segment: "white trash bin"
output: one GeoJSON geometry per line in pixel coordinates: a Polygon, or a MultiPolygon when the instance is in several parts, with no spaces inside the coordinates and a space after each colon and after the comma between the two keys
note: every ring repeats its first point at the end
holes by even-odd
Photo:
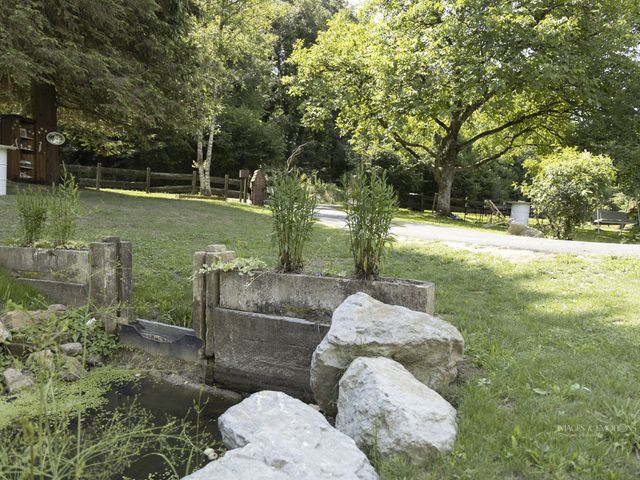
{"type": "Polygon", "coordinates": [[[511,210],[511,217],[512,221],[518,223],[523,224],[528,226],[529,219],[530,215],[531,204],[528,202],[513,202],[511,210]]]}

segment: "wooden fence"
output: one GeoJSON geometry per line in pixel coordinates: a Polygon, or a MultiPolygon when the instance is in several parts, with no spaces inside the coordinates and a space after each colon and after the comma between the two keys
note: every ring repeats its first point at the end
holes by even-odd
{"type": "MultiPolygon", "coordinates": [[[[105,188],[140,190],[147,192],[184,193],[196,194],[199,190],[199,175],[195,170],[190,174],[159,172],[154,172],[149,168],[142,170],[103,167],[99,162],[96,166],[66,165],[66,170],[75,175],[79,186],[84,187],[92,187],[98,190],[105,188]]],[[[235,179],[226,175],[222,177],[210,177],[212,194],[228,198],[235,198],[245,201],[248,197],[248,178],[235,179]]]]}

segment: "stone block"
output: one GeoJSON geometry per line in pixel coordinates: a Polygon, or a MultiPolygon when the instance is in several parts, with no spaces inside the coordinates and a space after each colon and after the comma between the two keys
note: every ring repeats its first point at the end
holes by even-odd
{"type": "Polygon", "coordinates": [[[309,385],[309,368],[313,352],[328,330],[327,326],[301,319],[222,309],[214,309],[212,313],[207,331],[206,345],[213,345],[215,357],[214,380],[228,388],[249,392],[266,389],[282,391],[301,399],[310,400],[312,397],[309,385]]]}
{"type": "Polygon", "coordinates": [[[404,280],[394,280],[381,279],[374,281],[363,281],[347,278],[284,273],[267,271],[258,273],[250,277],[234,271],[220,273],[220,307],[229,309],[299,318],[329,324],[334,310],[348,297],[357,292],[364,292],[376,299],[388,304],[399,305],[410,309],[427,313],[433,313],[435,300],[435,287],[433,283],[404,280]]]}

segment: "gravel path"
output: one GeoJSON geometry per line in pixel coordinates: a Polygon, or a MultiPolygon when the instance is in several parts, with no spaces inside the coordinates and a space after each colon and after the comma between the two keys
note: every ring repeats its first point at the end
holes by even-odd
{"type": "MultiPolygon", "coordinates": [[[[613,256],[640,256],[640,245],[571,241],[522,237],[464,228],[448,227],[411,222],[395,221],[391,230],[398,240],[418,240],[462,243],[477,246],[488,246],[509,249],[562,254],[613,256]]],[[[316,216],[321,224],[342,229],[345,225],[345,213],[339,207],[328,205],[318,205],[316,216]]]]}

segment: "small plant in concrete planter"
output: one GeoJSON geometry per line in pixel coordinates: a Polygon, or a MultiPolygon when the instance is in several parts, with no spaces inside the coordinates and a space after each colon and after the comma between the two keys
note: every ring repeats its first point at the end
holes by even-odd
{"type": "Polygon", "coordinates": [[[383,171],[381,174],[374,170],[367,171],[361,165],[353,176],[347,177],[345,181],[347,203],[346,201],[347,223],[350,234],[350,244],[353,257],[356,277],[369,280],[378,278],[381,264],[387,252],[388,245],[395,240],[390,232],[392,219],[397,211],[398,205],[397,196],[392,186],[387,183],[386,175],[383,171]]]}
{"type": "Polygon", "coordinates": [[[315,198],[304,179],[295,171],[276,173],[273,183],[273,190],[270,207],[273,213],[273,239],[278,248],[278,257],[279,269],[284,272],[298,272],[303,270],[303,246],[309,240],[313,223],[316,204],[315,198]]]}
{"type": "Polygon", "coordinates": [[[29,187],[27,188],[18,188],[17,192],[16,203],[20,219],[22,230],[22,241],[24,245],[31,246],[41,239],[47,217],[48,207],[48,199],[46,194],[41,189],[29,187]]]}

